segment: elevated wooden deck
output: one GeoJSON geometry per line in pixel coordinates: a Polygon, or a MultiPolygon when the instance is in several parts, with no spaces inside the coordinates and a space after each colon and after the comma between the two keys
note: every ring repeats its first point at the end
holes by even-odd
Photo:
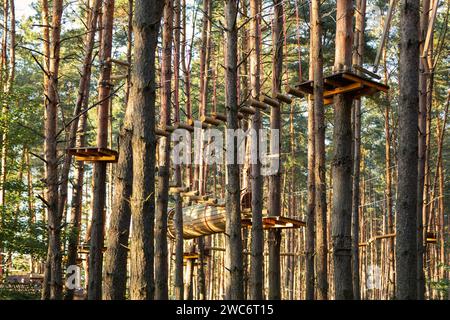
{"type": "MultiPolygon", "coordinates": [[[[333,98],[335,95],[342,94],[350,95],[353,99],[358,99],[364,96],[369,96],[381,91],[382,92],[388,92],[389,88],[390,87],[366,77],[361,76],[349,71],[342,71],[331,75],[324,78],[324,104],[329,105],[333,103],[333,98]]],[[[314,82],[311,80],[295,85],[295,89],[306,95],[313,95],[314,91],[314,82]]]]}
{"type": "Polygon", "coordinates": [[[116,163],[118,160],[118,152],[110,149],[105,148],[91,147],[83,147],[81,148],[76,148],[68,149],[67,151],[70,155],[74,156],[76,161],[89,162],[97,162],[116,163]]]}
{"type": "MultiPolygon", "coordinates": [[[[302,221],[294,219],[281,216],[267,216],[263,218],[263,230],[274,229],[291,229],[305,227],[306,223],[302,221]]],[[[243,227],[250,227],[252,224],[252,218],[246,218],[241,221],[243,227]]]]}

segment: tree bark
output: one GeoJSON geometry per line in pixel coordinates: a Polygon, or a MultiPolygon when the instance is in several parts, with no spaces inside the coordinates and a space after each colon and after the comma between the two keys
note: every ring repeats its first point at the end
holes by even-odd
{"type": "MultiPolygon", "coordinates": [[[[240,176],[239,165],[237,162],[237,154],[238,150],[237,141],[233,136],[227,136],[227,144],[231,143],[230,138],[235,140],[233,142],[232,159],[226,159],[228,181],[226,187],[226,217],[225,246],[226,250],[225,255],[225,299],[236,300],[244,299],[243,276],[243,261],[242,252],[243,248],[241,236],[240,190],[240,176]]],[[[225,60],[226,70],[225,77],[227,90],[226,91],[226,108],[228,129],[234,131],[239,127],[238,118],[238,104],[237,85],[238,83],[237,56],[238,32],[237,27],[237,0],[227,0],[225,4],[226,36],[226,62],[225,60]]]]}
{"type": "MultiPolygon", "coordinates": [[[[332,224],[332,233],[334,264],[334,279],[335,299],[340,300],[353,299],[352,269],[351,234],[352,188],[352,183],[351,179],[352,167],[351,149],[352,139],[351,120],[352,98],[344,94],[334,95],[334,133],[333,131],[334,152],[332,168],[333,180],[333,201],[332,224]]],[[[336,43],[334,72],[351,68],[353,30],[352,26],[353,8],[353,1],[349,0],[337,1],[336,26],[336,43]]]]}
{"type": "MultiPolygon", "coordinates": [[[[175,196],[175,213],[174,222],[176,231],[175,248],[175,266],[174,285],[175,299],[179,300],[183,300],[184,296],[183,275],[183,255],[184,251],[183,232],[183,216],[182,212],[183,206],[183,201],[181,196],[178,192],[175,196]]],[[[181,29],[181,0],[175,0],[174,11],[175,14],[174,27],[174,92],[175,122],[180,122],[179,84],[180,78],[180,53],[181,45],[180,41],[181,29]]],[[[182,186],[182,170],[181,165],[175,165],[175,181],[177,186],[182,186]]]]}
{"type": "MultiPolygon", "coordinates": [[[[307,193],[306,216],[307,227],[306,225],[305,258],[305,275],[306,285],[305,298],[309,300],[314,300],[315,282],[315,274],[314,267],[316,223],[315,214],[315,159],[315,152],[314,107],[314,101],[310,96],[308,99],[308,147],[307,156],[308,162],[307,193]]],[[[313,34],[311,29],[310,43],[311,53],[309,63],[309,77],[310,79],[314,78],[314,67],[315,63],[313,53],[313,34]]],[[[312,11],[311,9],[311,21],[312,19],[312,11]]]]}
{"type": "MultiPolygon", "coordinates": [[[[50,32],[49,9],[48,0],[42,0],[42,22],[43,26],[42,30],[43,36],[43,63],[42,61],[44,72],[43,86],[44,92],[44,106],[48,105],[47,104],[47,97],[49,78],[48,73],[50,69],[49,67],[50,63],[50,32]]],[[[50,299],[50,286],[51,270],[50,266],[51,258],[51,249],[49,244],[48,249],[45,265],[44,272],[43,287],[41,295],[42,300],[46,300],[50,299]]],[[[48,207],[47,209],[47,219],[48,217],[48,207]]],[[[1,260],[1,254],[0,256],[0,262],[1,260]]]]}
{"type": "Polygon", "coordinates": [[[47,187],[46,196],[48,220],[50,266],[50,299],[62,299],[62,279],[61,260],[62,256],[61,249],[61,217],[58,211],[58,173],[57,140],[56,134],[57,126],[57,117],[59,102],[58,91],[58,83],[60,59],[60,49],[61,21],[63,9],[63,0],[55,0],[53,3],[52,23],[50,43],[50,57],[48,73],[48,84],[47,91],[44,93],[46,97],[45,116],[45,145],[46,175],[45,179],[47,187]]]}
{"type": "MultiPolygon", "coordinates": [[[[281,158],[280,156],[281,150],[277,150],[281,147],[281,116],[280,108],[271,108],[270,123],[271,130],[278,131],[278,138],[276,142],[272,135],[271,144],[271,155],[276,157],[273,161],[273,165],[278,166],[278,170],[269,177],[269,215],[276,216],[282,215],[281,204],[281,158]]],[[[272,90],[273,94],[280,93],[281,91],[283,64],[283,47],[284,33],[283,4],[281,0],[273,0],[274,10],[274,16],[272,24],[273,32],[272,38],[273,42],[272,82],[272,90]]],[[[280,250],[281,244],[281,230],[269,230],[269,294],[268,298],[271,300],[281,300],[280,250]]]]}
{"type": "MultiPolygon", "coordinates": [[[[106,190],[106,182],[107,164],[103,162],[97,162],[94,167],[93,203],[92,212],[91,232],[89,256],[89,265],[88,300],[100,300],[102,297],[102,279],[103,257],[105,220],[106,190]]],[[[101,68],[99,92],[99,101],[101,101],[98,111],[97,148],[108,148],[108,125],[111,87],[110,82],[112,68],[111,61],[113,34],[114,14],[115,0],[106,0],[104,3],[104,10],[102,18],[102,32],[101,53],[100,57],[101,63],[101,68]]]]}
{"type": "MultiPolygon", "coordinates": [[[[167,242],[167,218],[170,164],[170,139],[165,137],[160,137],[159,144],[158,186],[156,210],[155,231],[155,299],[160,300],[168,300],[168,272],[167,259],[168,255],[167,242]]],[[[171,104],[171,84],[172,70],[171,72],[172,58],[173,20],[173,0],[166,0],[164,10],[164,22],[162,39],[163,43],[162,46],[161,79],[162,83],[161,98],[162,96],[160,115],[161,113],[160,123],[160,127],[164,128],[170,124],[171,104]]]]}
{"type": "Polygon", "coordinates": [[[315,207],[316,219],[315,223],[316,229],[316,250],[317,298],[321,300],[328,300],[328,258],[327,222],[326,183],[325,143],[325,132],[326,128],[325,121],[323,99],[323,60],[322,37],[322,26],[320,8],[320,2],[317,0],[312,1],[312,19],[311,23],[312,29],[312,60],[315,66],[313,71],[314,87],[314,124],[315,152],[315,207]]]}
{"type": "MultiPolygon", "coordinates": [[[[428,86],[429,76],[425,65],[427,61],[420,58],[419,71],[419,104],[418,127],[418,179],[417,202],[417,216],[418,232],[417,251],[418,255],[417,259],[418,291],[418,299],[424,299],[425,292],[424,265],[424,257],[425,251],[424,240],[425,228],[424,230],[423,212],[425,207],[426,207],[424,191],[425,171],[426,149],[427,125],[427,108],[428,86]]],[[[424,0],[422,3],[422,11],[420,15],[420,29],[419,38],[420,44],[419,48],[420,52],[419,53],[423,51],[428,27],[430,4],[430,0],[424,0]]]]}
{"type": "Polygon", "coordinates": [[[398,180],[396,240],[397,300],[417,299],[417,193],[418,137],[417,133],[418,119],[418,106],[419,64],[419,29],[419,0],[401,0],[400,5],[400,59],[399,63],[400,69],[399,79],[400,93],[399,101],[398,148],[398,180]]]}
{"type": "MultiPolygon", "coordinates": [[[[353,130],[354,134],[353,167],[353,183],[352,187],[353,191],[352,208],[352,259],[353,281],[353,292],[355,300],[360,300],[360,285],[359,262],[359,228],[360,184],[361,141],[361,98],[354,101],[353,111],[354,117],[353,130]]],[[[365,40],[364,36],[365,26],[366,0],[358,0],[355,13],[356,15],[355,36],[354,40],[353,65],[363,66],[363,61],[365,40]]]]}
{"type": "Polygon", "coordinates": [[[135,37],[135,63],[133,71],[129,105],[127,109],[127,116],[131,119],[132,131],[133,182],[131,203],[132,227],[130,274],[130,299],[152,299],[154,295],[154,231],[155,205],[154,201],[155,181],[154,177],[156,144],[154,132],[155,124],[155,101],[156,95],[155,72],[155,53],[164,5],[163,1],[136,0],[134,13],[135,17],[134,25],[135,37]]]}
{"type": "MultiPolygon", "coordinates": [[[[256,159],[255,163],[251,165],[251,180],[252,202],[252,232],[251,255],[251,262],[250,283],[251,287],[250,298],[253,300],[263,300],[263,258],[264,238],[262,222],[262,215],[263,181],[261,173],[261,166],[260,159],[256,159]]],[[[260,92],[260,0],[250,0],[250,12],[251,16],[250,27],[250,58],[251,94],[254,99],[258,99],[260,92]]],[[[260,111],[257,109],[252,121],[252,128],[255,132],[255,136],[252,139],[252,149],[258,151],[259,149],[259,131],[261,128],[261,118],[260,111]]]]}

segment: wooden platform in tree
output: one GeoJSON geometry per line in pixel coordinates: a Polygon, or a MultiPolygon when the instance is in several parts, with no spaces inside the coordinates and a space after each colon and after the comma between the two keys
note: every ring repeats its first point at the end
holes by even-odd
{"type": "Polygon", "coordinates": [[[76,161],[89,162],[99,162],[116,163],[118,160],[118,152],[110,149],[105,148],[91,147],[84,147],[78,148],[68,149],[68,153],[73,156],[74,156],[76,161]]]}
{"type": "MultiPolygon", "coordinates": [[[[306,223],[302,221],[295,219],[285,217],[281,216],[266,216],[268,217],[263,217],[263,229],[267,230],[270,229],[289,229],[305,227],[306,223]]],[[[252,220],[253,219],[250,218],[246,219],[242,219],[241,223],[243,227],[250,227],[252,224],[252,220]]]]}
{"type": "MultiPolygon", "coordinates": [[[[324,78],[324,104],[328,105],[333,103],[333,98],[335,95],[342,94],[350,95],[352,98],[357,99],[365,96],[369,96],[381,91],[382,92],[388,92],[389,88],[390,87],[366,77],[364,77],[348,71],[343,71],[331,75],[324,78]]],[[[311,80],[296,85],[295,89],[307,95],[313,95],[314,91],[313,85],[313,81],[311,80]]]]}

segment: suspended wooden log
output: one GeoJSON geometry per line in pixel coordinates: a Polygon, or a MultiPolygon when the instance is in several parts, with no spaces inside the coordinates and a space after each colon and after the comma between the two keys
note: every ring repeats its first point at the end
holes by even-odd
{"type": "MultiPolygon", "coordinates": [[[[226,211],[224,207],[220,206],[212,206],[205,204],[200,204],[183,208],[183,235],[184,239],[192,239],[202,236],[225,232],[225,227],[226,211]]],[[[302,221],[290,218],[279,216],[271,217],[263,217],[263,229],[288,229],[304,227],[306,223],[302,221]]],[[[168,212],[168,228],[169,234],[173,239],[175,235],[174,217],[175,209],[168,212]]],[[[251,226],[251,212],[246,213],[242,213],[242,226],[245,227],[251,226]]]]}
{"type": "Polygon", "coordinates": [[[208,196],[192,195],[191,195],[187,197],[190,199],[188,200],[193,201],[205,201],[209,199],[209,197],[208,196]]]}
{"type": "Polygon", "coordinates": [[[259,97],[259,101],[270,106],[275,108],[279,108],[280,107],[280,103],[276,100],[271,98],[264,95],[262,95],[259,97]]]}
{"type": "Polygon", "coordinates": [[[201,122],[204,123],[209,124],[215,126],[219,126],[221,123],[221,121],[217,120],[212,117],[206,116],[202,116],[201,118],[201,122]]]}
{"type": "Polygon", "coordinates": [[[111,58],[108,58],[107,61],[108,63],[112,63],[125,67],[130,67],[130,64],[128,62],[115,59],[111,58]]]}
{"type": "Polygon", "coordinates": [[[198,203],[209,205],[216,205],[218,204],[218,200],[216,199],[209,199],[205,200],[199,200],[198,203]]]}
{"type": "MultiPolygon", "coordinates": [[[[191,119],[188,120],[188,125],[189,125],[195,128],[195,120],[191,119]]],[[[200,121],[202,129],[207,129],[209,128],[208,124],[200,121]]]]}
{"type": "Polygon", "coordinates": [[[379,80],[381,77],[375,73],[372,72],[360,66],[355,64],[353,67],[354,69],[363,73],[369,76],[379,80]]]}
{"type": "Polygon", "coordinates": [[[169,193],[174,194],[182,193],[184,192],[188,192],[189,190],[189,188],[187,187],[170,187],[169,189],[169,193]]]}
{"type": "Polygon", "coordinates": [[[172,133],[178,128],[174,126],[166,126],[165,129],[165,131],[172,133]]]}
{"type": "Polygon", "coordinates": [[[276,95],[275,95],[278,100],[285,103],[290,104],[294,101],[287,95],[282,94],[280,93],[276,93],[276,95]]]}
{"type": "Polygon", "coordinates": [[[170,132],[164,130],[159,128],[155,128],[155,131],[154,131],[157,136],[171,137],[170,136],[170,132]]]}
{"type": "Polygon", "coordinates": [[[227,122],[227,116],[225,114],[221,114],[214,112],[213,111],[212,116],[215,120],[219,120],[223,122],[227,122]]]}
{"type": "Polygon", "coordinates": [[[190,132],[194,132],[194,127],[190,125],[185,123],[178,122],[174,124],[177,129],[184,129],[190,131],[190,132]]]}
{"type": "Polygon", "coordinates": [[[199,191],[190,191],[186,192],[182,192],[181,195],[182,197],[186,197],[197,196],[199,195],[199,191]]]}
{"type": "Polygon", "coordinates": [[[256,110],[252,107],[241,106],[239,109],[240,112],[244,114],[254,115],[256,112],[256,110]]]}
{"type": "MultiPolygon", "coordinates": [[[[221,233],[225,232],[225,226],[226,210],[222,207],[211,206],[204,204],[195,205],[183,208],[183,235],[184,239],[191,239],[206,235],[221,233]]],[[[173,239],[175,236],[175,229],[174,220],[175,209],[168,212],[168,233],[173,239]]],[[[242,216],[245,218],[249,216],[242,216]]]]}
{"type": "Polygon", "coordinates": [[[264,103],[259,101],[252,98],[249,98],[247,101],[247,105],[252,107],[257,108],[263,111],[267,110],[267,105],[264,103]]]}
{"type": "Polygon", "coordinates": [[[113,81],[119,81],[124,80],[128,78],[128,75],[124,74],[120,75],[115,75],[111,76],[110,80],[113,81]]]}
{"type": "Polygon", "coordinates": [[[304,94],[300,91],[296,89],[289,86],[286,86],[285,89],[286,93],[287,93],[298,98],[303,98],[304,96],[304,94]]]}

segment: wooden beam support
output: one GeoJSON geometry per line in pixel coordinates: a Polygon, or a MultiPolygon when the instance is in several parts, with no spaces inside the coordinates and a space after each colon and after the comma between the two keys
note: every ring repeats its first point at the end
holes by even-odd
{"type": "Polygon", "coordinates": [[[389,87],[370,81],[359,78],[361,77],[356,76],[346,73],[345,73],[341,76],[345,79],[360,83],[367,86],[376,88],[377,89],[380,91],[384,92],[388,92],[389,88],[389,87]]]}
{"type": "Polygon", "coordinates": [[[349,85],[341,87],[336,88],[332,90],[328,90],[324,92],[324,98],[326,98],[331,97],[335,95],[342,94],[357,90],[363,88],[363,84],[358,82],[359,83],[353,83],[349,85]]]}

